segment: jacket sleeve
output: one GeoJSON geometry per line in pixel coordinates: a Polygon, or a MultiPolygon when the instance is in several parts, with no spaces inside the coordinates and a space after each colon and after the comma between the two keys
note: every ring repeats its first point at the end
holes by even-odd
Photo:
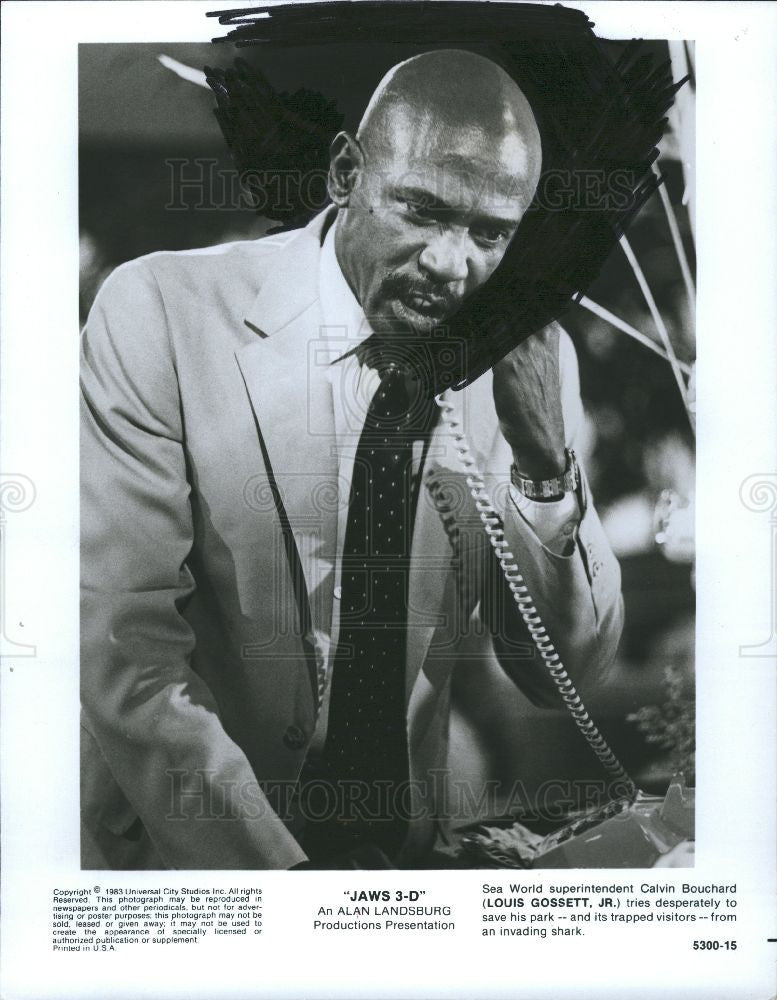
{"type": "Polygon", "coordinates": [[[164,305],[149,263],[144,259],[119,267],[102,287],[82,334],[81,547],[82,587],[81,636],[81,685],[85,719],[115,780],[140,819],[164,864],[172,869],[287,868],[305,859],[305,854],[268,803],[244,754],[225,732],[211,691],[189,665],[195,638],[182,613],[196,586],[187,563],[193,536],[179,391],[164,305]],[[190,792],[173,800],[173,788],[190,792]]]}
{"type": "MultiPolygon", "coordinates": [[[[543,544],[530,524],[520,513],[508,488],[498,491],[503,498],[502,514],[506,541],[544,627],[574,684],[590,687],[604,680],[614,660],[623,626],[620,568],[607,540],[592,501],[584,469],[578,496],[581,516],[563,555],[543,544]]],[[[483,579],[487,581],[481,602],[481,615],[487,619],[497,657],[504,670],[535,704],[547,707],[560,707],[559,693],[533,643],[496,558],[491,554],[483,579]]],[[[582,430],[583,416],[577,360],[572,341],[562,330],[560,340],[561,391],[567,446],[574,448],[582,430]]],[[[492,456],[488,467],[509,469],[510,456],[499,436],[498,456],[492,456]]]]}

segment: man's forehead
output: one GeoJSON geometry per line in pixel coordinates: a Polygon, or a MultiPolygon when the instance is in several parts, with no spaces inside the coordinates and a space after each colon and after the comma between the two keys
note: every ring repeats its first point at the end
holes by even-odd
{"type": "Polygon", "coordinates": [[[388,158],[395,174],[413,174],[420,182],[436,188],[442,185],[461,192],[462,197],[471,197],[476,191],[482,198],[488,191],[502,200],[517,196],[522,199],[531,186],[533,153],[526,135],[509,126],[503,130],[485,129],[476,123],[446,121],[423,114],[399,114],[392,116],[391,128],[384,141],[390,154],[388,158]]]}

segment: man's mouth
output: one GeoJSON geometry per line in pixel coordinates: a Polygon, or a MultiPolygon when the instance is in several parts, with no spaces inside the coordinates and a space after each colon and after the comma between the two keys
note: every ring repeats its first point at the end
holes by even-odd
{"type": "Polygon", "coordinates": [[[434,288],[415,281],[403,275],[389,277],[383,288],[384,300],[396,317],[404,324],[409,324],[417,330],[430,331],[437,325],[444,322],[455,312],[459,302],[457,296],[442,288],[434,288]]]}
{"type": "Polygon", "coordinates": [[[394,311],[403,320],[422,321],[421,325],[426,326],[446,320],[455,310],[455,304],[451,302],[449,298],[431,293],[410,289],[397,294],[394,298],[394,311]]]}
{"type": "Polygon", "coordinates": [[[403,304],[424,315],[437,318],[443,318],[448,311],[448,304],[444,298],[414,292],[402,299],[403,304]]]}
{"type": "Polygon", "coordinates": [[[444,320],[448,312],[445,303],[428,299],[423,296],[412,295],[407,297],[397,297],[392,300],[392,308],[396,317],[404,323],[408,323],[417,329],[430,330],[437,324],[444,320]]]}

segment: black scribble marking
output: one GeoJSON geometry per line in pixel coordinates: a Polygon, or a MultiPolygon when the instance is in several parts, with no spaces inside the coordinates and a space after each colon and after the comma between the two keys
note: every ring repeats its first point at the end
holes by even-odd
{"type": "MultiPolygon", "coordinates": [[[[633,40],[614,64],[593,32],[593,25],[582,11],[555,5],[405,0],[349,2],[329,2],[220,10],[208,14],[232,30],[213,41],[245,46],[296,46],[351,42],[364,47],[366,59],[370,42],[470,48],[474,47],[509,71],[531,102],[542,138],[543,174],[537,194],[496,272],[465,304],[449,323],[450,337],[467,342],[465,369],[434,360],[424,375],[431,390],[469,385],[524,339],[560,317],[590,287],[619,238],[659,182],[650,169],[658,154],[656,146],[665,131],[667,112],[682,81],[672,82],[669,61],[659,63],[633,40]],[[568,184],[562,201],[547,197],[553,179],[592,176],[600,172],[618,195],[590,204],[584,185],[568,184]]],[[[208,80],[218,99],[218,119],[239,171],[253,177],[260,211],[285,225],[299,225],[312,215],[310,192],[286,180],[287,203],[273,207],[267,190],[285,170],[324,179],[328,161],[328,145],[343,121],[333,105],[322,96],[302,90],[292,95],[276,94],[263,77],[238,60],[232,70],[207,70],[208,80]]]]}
{"type": "Polygon", "coordinates": [[[276,93],[260,71],[238,58],[231,69],[205,68],[206,78],[217,99],[216,117],[238,169],[245,189],[253,199],[256,210],[267,217],[284,224],[284,228],[303,225],[310,216],[308,205],[320,205],[326,202],[326,174],[329,144],[344,122],[333,102],[310,90],[301,89],[292,94],[276,93]]]}

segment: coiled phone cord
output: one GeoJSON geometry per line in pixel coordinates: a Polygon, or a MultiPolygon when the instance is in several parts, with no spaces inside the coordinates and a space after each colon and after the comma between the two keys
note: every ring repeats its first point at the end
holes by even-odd
{"type": "Polygon", "coordinates": [[[441,395],[434,397],[444,422],[453,435],[459,459],[466,472],[466,481],[491,545],[495,552],[512,595],[532,639],[569,712],[590,747],[614,782],[613,798],[627,798],[632,802],[638,795],[637,787],[592,720],[550,639],[504,536],[503,523],[493,505],[459,422],[453,415],[454,407],[441,395]]]}

